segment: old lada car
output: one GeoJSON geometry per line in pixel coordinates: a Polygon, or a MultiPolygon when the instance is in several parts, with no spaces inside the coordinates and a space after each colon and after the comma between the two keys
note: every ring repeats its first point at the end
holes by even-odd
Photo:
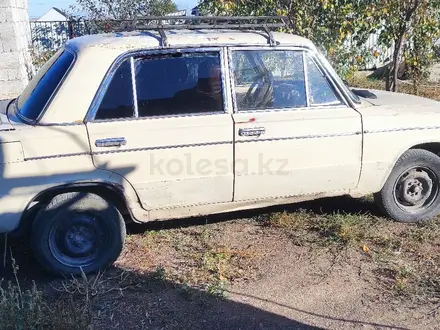
{"type": "Polygon", "coordinates": [[[38,72],[19,97],[4,104],[0,119],[1,174],[0,197],[0,233],[29,233],[32,250],[42,267],[56,274],[74,274],[95,272],[113,264],[123,250],[126,223],[192,217],[342,195],[360,196],[372,194],[385,215],[397,221],[416,222],[429,220],[440,213],[439,181],[440,175],[440,102],[419,97],[381,91],[361,91],[348,88],[311,41],[296,35],[269,31],[268,25],[256,23],[226,24],[222,27],[207,24],[147,25],[133,31],[83,36],[68,41],[38,72]]]}

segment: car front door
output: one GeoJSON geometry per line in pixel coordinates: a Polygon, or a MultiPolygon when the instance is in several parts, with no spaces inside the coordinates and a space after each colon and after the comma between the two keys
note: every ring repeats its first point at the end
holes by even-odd
{"type": "Polygon", "coordinates": [[[92,106],[87,124],[92,156],[95,166],[105,169],[114,175],[124,176],[134,187],[144,208],[148,210],[153,210],[211,203],[228,202],[232,201],[233,185],[233,122],[226,103],[222,73],[225,61],[221,49],[168,51],[151,53],[146,52],[132,54],[121,60],[113,70],[113,74],[108,77],[108,88],[102,90],[100,96],[92,106]],[[118,168],[130,169],[122,172],[118,168]]]}
{"type": "Polygon", "coordinates": [[[231,74],[233,82],[235,151],[235,184],[234,200],[262,199],[325,193],[355,188],[360,175],[362,146],[361,118],[359,113],[347,105],[342,96],[334,87],[324,73],[324,69],[310,52],[300,49],[282,49],[272,48],[259,49],[231,48],[229,52],[231,74]]]}

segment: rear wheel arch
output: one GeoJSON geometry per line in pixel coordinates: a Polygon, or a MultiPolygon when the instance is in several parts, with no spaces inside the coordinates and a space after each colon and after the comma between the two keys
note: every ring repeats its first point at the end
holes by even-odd
{"type": "Polygon", "coordinates": [[[113,183],[99,182],[79,182],[81,183],[64,184],[49,188],[37,194],[28,204],[22,214],[19,226],[14,233],[17,236],[28,235],[35,217],[41,207],[50,202],[55,196],[66,193],[73,192],[86,192],[95,194],[105,199],[114,204],[123,217],[127,224],[136,220],[130,208],[128,200],[123,191],[123,187],[113,183]]]}

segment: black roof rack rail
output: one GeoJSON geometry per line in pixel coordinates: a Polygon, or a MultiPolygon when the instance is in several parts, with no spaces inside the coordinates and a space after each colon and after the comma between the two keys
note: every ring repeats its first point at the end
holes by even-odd
{"type": "Polygon", "coordinates": [[[154,30],[158,31],[162,40],[162,46],[167,48],[168,44],[165,30],[178,30],[225,29],[246,30],[259,29],[265,31],[268,36],[269,43],[272,47],[276,43],[270,29],[277,28],[286,27],[287,18],[283,16],[193,16],[146,16],[128,20],[98,20],[93,22],[101,22],[109,29],[116,32],[139,30],[154,30]]]}

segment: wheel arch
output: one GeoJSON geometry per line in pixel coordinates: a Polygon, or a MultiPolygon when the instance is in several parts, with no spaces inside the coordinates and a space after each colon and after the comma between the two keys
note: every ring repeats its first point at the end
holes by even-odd
{"type": "Polygon", "coordinates": [[[124,188],[120,185],[108,182],[76,182],[62,184],[48,188],[38,193],[27,205],[22,214],[18,228],[14,232],[14,236],[20,236],[28,232],[33,223],[34,217],[40,206],[49,201],[56,196],[63,193],[74,192],[86,192],[93,193],[103,198],[112,202],[122,215],[126,223],[135,222],[136,219],[132,211],[127,197],[124,193],[124,188]]]}
{"type": "Polygon", "coordinates": [[[407,146],[401,150],[400,151],[397,155],[397,156],[393,161],[391,165],[383,179],[380,185],[380,189],[377,191],[380,191],[384,186],[386,182],[397,162],[407,151],[417,149],[425,150],[433,153],[437,155],[438,156],[440,156],[440,142],[438,141],[428,141],[430,142],[425,142],[407,146]]]}

